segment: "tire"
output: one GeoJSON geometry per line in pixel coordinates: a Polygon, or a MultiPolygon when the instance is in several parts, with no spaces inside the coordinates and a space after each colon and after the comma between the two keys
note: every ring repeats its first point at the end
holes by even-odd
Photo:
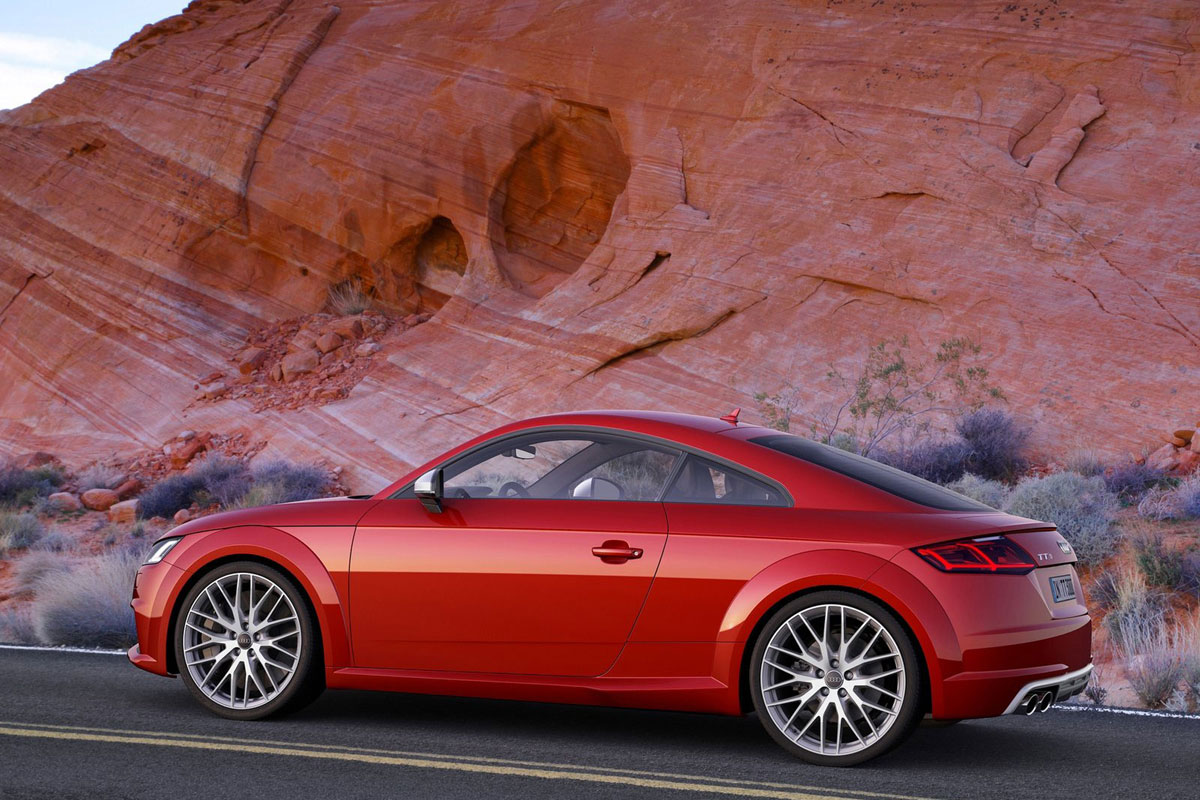
{"type": "Polygon", "coordinates": [[[909,634],[892,612],[873,600],[849,592],[828,590],[805,595],[786,604],[768,619],[755,643],[749,667],[752,698],[758,716],[770,736],[788,752],[808,762],[825,766],[854,766],[884,754],[906,740],[923,716],[921,691],[923,666],[909,634]]]}
{"type": "Polygon", "coordinates": [[[229,719],[254,720],[295,711],[313,701],[324,688],[323,661],[318,627],[306,598],[294,581],[278,570],[258,562],[242,561],[222,565],[202,575],[178,606],[174,626],[173,644],[179,675],[195,699],[209,711],[229,719]]]}

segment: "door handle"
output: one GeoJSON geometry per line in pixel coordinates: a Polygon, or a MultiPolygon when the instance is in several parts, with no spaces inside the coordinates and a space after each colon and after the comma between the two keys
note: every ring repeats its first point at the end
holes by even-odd
{"type": "Polygon", "coordinates": [[[640,558],[643,553],[643,549],[630,547],[626,542],[619,540],[609,540],[598,546],[592,548],[592,554],[606,563],[622,563],[628,560],[640,558]]]}

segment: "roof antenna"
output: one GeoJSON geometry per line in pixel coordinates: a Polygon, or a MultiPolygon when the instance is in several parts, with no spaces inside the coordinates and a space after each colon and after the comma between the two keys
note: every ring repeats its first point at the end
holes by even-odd
{"type": "Polygon", "coordinates": [[[722,420],[736,425],[738,422],[738,417],[741,411],[740,407],[735,409],[730,413],[719,418],[722,420]]]}

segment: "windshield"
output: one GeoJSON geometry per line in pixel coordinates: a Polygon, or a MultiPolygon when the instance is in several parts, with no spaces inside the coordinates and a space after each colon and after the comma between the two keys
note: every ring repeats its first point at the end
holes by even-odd
{"type": "Polygon", "coordinates": [[[836,472],[914,503],[937,509],[957,511],[996,511],[990,507],[936,484],[873,460],[801,437],[788,434],[777,434],[753,438],[749,441],[836,472]]]}

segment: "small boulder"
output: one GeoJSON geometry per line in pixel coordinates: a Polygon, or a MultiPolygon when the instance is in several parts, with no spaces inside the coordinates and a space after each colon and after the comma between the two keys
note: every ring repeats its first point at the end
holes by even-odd
{"type": "Polygon", "coordinates": [[[287,350],[288,354],[299,353],[314,349],[317,337],[311,331],[301,330],[290,340],[287,346],[287,350]]]}
{"type": "Polygon", "coordinates": [[[1145,463],[1148,467],[1164,472],[1169,472],[1174,470],[1179,464],[1179,449],[1172,444],[1168,443],[1146,456],[1145,463]]]}
{"type": "Polygon", "coordinates": [[[283,372],[281,363],[277,362],[270,367],[269,376],[270,380],[276,382],[281,382],[283,379],[283,372]]]}
{"type": "Polygon", "coordinates": [[[318,354],[313,350],[307,350],[300,352],[293,353],[284,357],[281,363],[283,381],[291,382],[301,375],[312,372],[317,368],[319,360],[318,354]]]}
{"type": "Polygon", "coordinates": [[[359,357],[368,357],[380,351],[383,348],[378,343],[372,342],[365,342],[355,347],[354,354],[359,357]]]}
{"type": "Polygon", "coordinates": [[[205,449],[205,444],[201,439],[197,438],[188,441],[180,446],[172,450],[170,454],[170,459],[172,467],[176,469],[181,469],[187,466],[194,457],[200,452],[205,449]]]}
{"type": "Polygon", "coordinates": [[[100,488],[94,488],[86,491],[82,494],[81,499],[82,505],[90,510],[99,511],[105,511],[118,502],[119,498],[118,494],[114,491],[110,489],[100,488]]]}
{"type": "Polygon", "coordinates": [[[180,509],[174,514],[173,518],[174,524],[182,524],[192,520],[192,515],[189,509],[183,508],[185,509],[180,509]]]}
{"type": "Polygon", "coordinates": [[[79,499],[73,494],[69,492],[56,492],[49,495],[47,499],[47,503],[52,509],[62,512],[71,512],[81,510],[82,506],[79,499]]]}
{"type": "Polygon", "coordinates": [[[114,503],[108,510],[108,518],[110,522],[125,524],[133,523],[136,520],[140,502],[137,498],[114,503]]]}
{"type": "Polygon", "coordinates": [[[223,381],[214,382],[201,387],[201,391],[206,399],[217,399],[228,392],[228,385],[223,381]]]}
{"type": "Polygon", "coordinates": [[[239,372],[245,376],[260,368],[267,358],[267,352],[264,348],[258,347],[248,347],[239,354],[236,359],[239,372]]]}
{"type": "Polygon", "coordinates": [[[318,337],[315,343],[316,347],[321,353],[326,354],[335,350],[342,344],[343,340],[341,336],[335,332],[329,331],[318,337]]]}
{"type": "Polygon", "coordinates": [[[117,486],[115,490],[120,500],[124,500],[140,492],[144,487],[142,481],[136,478],[130,478],[117,486]]]}
{"type": "Polygon", "coordinates": [[[363,324],[360,318],[355,316],[344,317],[334,321],[328,329],[345,339],[356,339],[361,337],[364,331],[363,324]]]}

